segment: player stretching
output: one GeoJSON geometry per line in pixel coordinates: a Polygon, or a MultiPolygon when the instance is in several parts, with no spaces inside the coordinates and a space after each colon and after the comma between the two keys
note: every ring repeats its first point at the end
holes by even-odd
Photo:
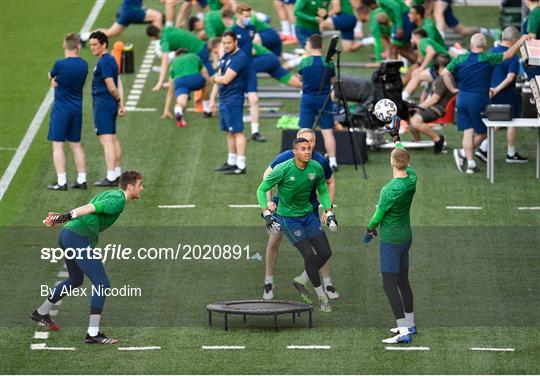
{"type": "MultiPolygon", "coordinates": [[[[266,227],[269,234],[276,234],[282,229],[289,240],[300,252],[304,260],[306,273],[318,296],[321,312],[332,312],[329,300],[322,287],[319,271],[328,260],[332,253],[329,243],[318,216],[314,214],[313,205],[310,201],[312,189],[316,187],[324,210],[323,221],[327,223],[331,231],[337,231],[337,223],[333,213],[330,197],[326,185],[326,180],[323,168],[319,163],[311,159],[312,155],[311,143],[306,138],[296,138],[293,142],[293,148],[294,158],[279,164],[264,178],[257,191],[258,202],[263,211],[262,215],[266,223],[266,227]],[[272,213],[276,203],[267,200],[266,192],[278,185],[279,204],[277,208],[277,219],[272,213]]],[[[308,281],[301,276],[293,279],[293,285],[301,294],[302,299],[307,302],[311,302],[306,286],[308,281]]]]}
{"type": "Polygon", "coordinates": [[[390,329],[395,335],[382,341],[385,343],[408,343],[412,341],[412,334],[416,334],[413,309],[413,295],[408,277],[409,263],[409,251],[412,241],[412,234],[410,224],[410,209],[416,189],[416,175],[413,169],[409,166],[410,156],[401,144],[399,136],[399,117],[395,116],[388,128],[396,147],[391,154],[391,164],[394,178],[382,188],[376,211],[368,225],[367,231],[363,237],[364,243],[369,243],[377,233],[376,229],[380,224],[380,267],[382,275],[383,287],[397,322],[397,328],[390,329]]]}
{"type": "Polygon", "coordinates": [[[51,330],[59,330],[60,326],[53,321],[49,314],[54,305],[73,289],[81,286],[85,275],[89,278],[93,286],[91,299],[90,316],[88,329],[85,339],[85,343],[113,344],[118,343],[118,340],[110,338],[99,332],[99,324],[106,296],[98,292],[109,290],[110,283],[101,260],[93,250],[98,242],[99,233],[111,226],[118,218],[124,209],[126,202],[135,199],[139,199],[143,189],[142,176],[138,171],[125,171],[120,177],[119,181],[120,189],[104,191],[91,199],[89,203],[65,213],[58,213],[50,212],[43,222],[48,226],[54,226],[67,222],[59,233],[59,244],[64,251],[70,249],[77,253],[75,258],[65,258],[65,264],[68,271],[69,277],[54,288],[52,294],[31,315],[32,320],[42,323],[51,330]]]}

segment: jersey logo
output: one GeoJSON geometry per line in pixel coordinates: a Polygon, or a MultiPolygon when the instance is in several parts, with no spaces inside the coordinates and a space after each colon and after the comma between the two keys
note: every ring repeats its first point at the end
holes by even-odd
{"type": "Polygon", "coordinates": [[[294,234],[296,237],[300,237],[302,234],[301,230],[296,230],[294,233],[294,234]]]}
{"type": "Polygon", "coordinates": [[[251,30],[249,32],[250,37],[253,38],[254,36],[254,32],[255,31],[251,30]]]}
{"type": "Polygon", "coordinates": [[[241,39],[242,37],[242,35],[241,34],[237,34],[237,39],[241,39]]]}
{"type": "Polygon", "coordinates": [[[295,176],[291,176],[289,180],[291,181],[295,181],[295,176]]]}
{"type": "Polygon", "coordinates": [[[310,173],[309,172],[308,177],[310,180],[311,181],[312,181],[316,178],[316,174],[314,173],[310,173]]]}

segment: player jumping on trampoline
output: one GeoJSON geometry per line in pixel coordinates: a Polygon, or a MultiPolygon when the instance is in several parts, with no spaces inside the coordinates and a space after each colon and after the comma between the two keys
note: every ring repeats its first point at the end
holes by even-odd
{"type": "MultiPolygon", "coordinates": [[[[312,155],[312,146],[306,138],[296,138],[293,142],[293,148],[294,158],[279,164],[264,178],[257,191],[258,202],[263,211],[262,215],[266,223],[266,227],[269,234],[276,234],[282,230],[290,241],[300,252],[304,260],[305,270],[318,296],[321,312],[332,312],[328,297],[325,293],[322,286],[319,271],[328,260],[332,253],[328,240],[319,219],[314,213],[310,198],[313,187],[316,187],[320,200],[325,211],[322,218],[332,232],[337,230],[337,222],[332,210],[331,200],[326,185],[326,180],[323,168],[319,163],[311,159],[312,155]],[[277,185],[280,200],[275,217],[271,210],[276,207],[273,201],[268,201],[265,193],[277,185]]],[[[308,281],[300,276],[293,280],[293,285],[300,293],[303,300],[307,302],[311,301],[306,287],[308,281]]]]}

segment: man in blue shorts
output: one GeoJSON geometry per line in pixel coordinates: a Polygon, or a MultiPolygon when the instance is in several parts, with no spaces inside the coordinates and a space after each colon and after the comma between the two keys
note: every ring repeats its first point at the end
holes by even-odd
{"type": "MultiPolygon", "coordinates": [[[[188,53],[186,49],[180,49],[176,51],[176,57],[171,61],[169,76],[169,88],[165,103],[162,119],[173,117],[169,110],[174,95],[176,98],[176,103],[174,111],[177,126],[181,127],[185,127],[186,123],[184,119],[184,109],[189,98],[189,94],[193,91],[206,89],[207,83],[211,81],[207,71],[198,55],[192,53],[188,53]]],[[[203,93],[203,97],[208,96],[203,93]]]]}
{"type": "Polygon", "coordinates": [[[295,87],[300,88],[302,87],[302,83],[298,77],[290,72],[281,65],[279,58],[268,49],[263,46],[257,44],[253,44],[254,55],[252,59],[252,64],[255,68],[256,73],[268,73],[272,77],[282,83],[295,87]]]}
{"type": "Polygon", "coordinates": [[[98,57],[98,62],[94,69],[92,85],[93,111],[94,122],[97,136],[103,147],[107,171],[106,177],[93,183],[95,186],[106,187],[118,186],[118,180],[121,174],[121,146],[116,134],[116,122],[117,116],[123,116],[125,112],[123,100],[123,90],[121,82],[118,75],[119,71],[115,58],[110,55],[107,50],[108,46],[108,38],[106,34],[100,31],[91,33],[89,41],[91,51],[93,55],[98,57]]]}
{"type": "Polygon", "coordinates": [[[50,312],[63,297],[71,295],[77,296],[80,291],[86,292],[86,288],[79,289],[83,283],[85,275],[92,283],[90,307],[89,325],[84,341],[88,344],[118,344],[118,339],[109,338],[99,330],[101,318],[106,298],[110,291],[110,282],[107,276],[102,260],[103,253],[96,251],[100,233],[114,224],[123,211],[128,201],[140,198],[143,188],[142,181],[143,177],[138,171],[126,171],[120,176],[118,189],[104,191],[92,198],[88,204],[64,213],[49,212],[43,223],[50,227],[65,223],[59,234],[59,245],[64,252],[64,260],[69,277],[54,287],[49,295],[45,300],[31,315],[31,319],[46,326],[50,330],[57,331],[61,329],[50,316],[50,312]]]}
{"type": "Polygon", "coordinates": [[[240,175],[246,173],[246,157],[247,145],[244,133],[243,116],[243,109],[245,88],[247,83],[250,60],[238,47],[236,33],[227,30],[222,37],[222,43],[224,54],[220,59],[219,73],[215,75],[213,79],[215,84],[210,99],[210,106],[213,112],[217,111],[216,100],[219,90],[219,109],[220,129],[227,134],[228,160],[221,166],[214,170],[228,175],[240,175]]]}
{"type": "Polygon", "coordinates": [[[226,17],[222,18],[227,30],[233,31],[236,35],[238,43],[238,47],[248,58],[249,62],[248,75],[246,85],[246,91],[250,105],[251,125],[251,139],[258,142],[265,142],[266,140],[259,130],[259,102],[257,90],[257,82],[256,71],[252,64],[252,57],[253,41],[256,31],[251,19],[251,8],[248,4],[241,3],[236,6],[236,20],[226,17]]]}
{"type": "MultiPolygon", "coordinates": [[[[263,299],[268,300],[274,298],[275,285],[273,276],[278,256],[279,247],[283,239],[283,231],[276,234],[269,234],[269,238],[266,250],[266,271],[263,295],[263,299]]],[[[335,191],[335,181],[332,170],[326,158],[320,152],[312,151],[312,159],[320,164],[323,168],[326,180],[327,189],[332,203],[333,203],[335,191]]],[[[323,277],[323,282],[324,290],[329,299],[334,300],[340,297],[332,283],[328,262],[321,269],[321,273],[323,277]]],[[[264,172],[263,177],[266,177],[279,164],[294,158],[294,152],[290,149],[278,155],[264,172]]],[[[311,146],[313,151],[316,143],[316,136],[314,131],[309,128],[302,128],[297,133],[297,138],[303,138],[307,140],[311,146]]],[[[275,212],[279,201],[279,196],[272,197],[271,190],[266,193],[270,212],[275,212]]],[[[314,215],[318,216],[319,204],[317,197],[317,191],[313,189],[310,200],[313,206],[314,215]]],[[[298,278],[305,285],[309,280],[306,270],[298,278]]]]}
{"type": "Polygon", "coordinates": [[[85,154],[80,142],[81,138],[82,118],[82,105],[83,89],[88,71],[88,65],[86,61],[79,57],[80,45],[80,38],[73,34],[67,34],[63,43],[65,59],[56,61],[49,75],[55,96],[50,118],[48,140],[52,142],[53,150],[53,160],[57,176],[56,183],[49,185],[49,189],[57,191],[67,191],[66,162],[64,150],[64,144],[67,140],[73,153],[75,163],[78,173],[77,181],[70,188],[81,189],[86,189],[85,154]]]}
{"type": "Polygon", "coordinates": [[[399,136],[399,117],[395,116],[387,127],[395,145],[395,149],[391,153],[391,165],[394,178],[382,188],[377,208],[368,225],[367,230],[363,237],[363,243],[369,243],[377,234],[377,227],[380,227],[380,269],[382,276],[383,288],[397,323],[397,327],[389,330],[395,335],[381,342],[391,344],[412,342],[412,335],[416,334],[416,327],[414,322],[413,299],[413,293],[409,281],[409,252],[412,242],[412,233],[410,223],[410,210],[416,189],[417,176],[414,170],[409,166],[410,156],[401,143],[399,136]]]}
{"type": "Polygon", "coordinates": [[[453,13],[452,6],[453,0],[435,0],[434,9],[434,18],[438,29],[441,35],[444,37],[446,33],[446,27],[448,27],[457,33],[466,36],[478,33],[491,36],[496,40],[500,40],[500,34],[501,30],[497,28],[489,29],[489,28],[469,26],[469,27],[462,25],[453,13]]]}
{"type": "Polygon", "coordinates": [[[483,34],[477,33],[471,37],[469,53],[457,57],[448,65],[442,75],[448,89],[453,93],[458,93],[456,105],[457,111],[456,121],[458,129],[463,132],[462,149],[454,149],[453,153],[456,165],[459,171],[474,174],[479,170],[474,159],[474,150],[486,137],[487,129],[482,120],[481,114],[490,100],[489,94],[494,66],[513,57],[519,50],[520,45],[530,36],[523,36],[511,47],[504,52],[492,53],[486,53],[487,41],[483,34]],[[457,83],[457,90],[452,75],[457,83]]]}
{"type": "Polygon", "coordinates": [[[322,57],[322,50],[323,46],[322,37],[317,34],[313,34],[309,38],[305,48],[310,55],[301,60],[298,70],[302,78],[302,95],[300,103],[300,117],[299,124],[300,128],[313,128],[317,120],[323,135],[325,147],[328,154],[331,168],[335,173],[337,170],[336,146],[333,132],[333,127],[332,100],[326,101],[326,107],[322,108],[324,103],[330,92],[331,87],[335,74],[335,70],[334,65],[325,63],[322,57]]]}
{"type": "Polygon", "coordinates": [[[339,30],[341,34],[341,43],[343,52],[353,52],[362,47],[363,43],[354,41],[354,31],[358,20],[354,12],[351,4],[351,0],[334,0],[331,4],[328,16],[320,25],[320,30],[339,30]]]}

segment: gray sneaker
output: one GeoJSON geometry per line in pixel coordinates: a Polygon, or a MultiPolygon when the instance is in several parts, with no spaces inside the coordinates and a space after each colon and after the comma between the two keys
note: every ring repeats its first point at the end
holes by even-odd
{"type": "Polygon", "coordinates": [[[461,154],[459,149],[454,149],[453,151],[453,155],[456,166],[460,172],[464,172],[465,171],[466,163],[466,158],[461,154]]]}

